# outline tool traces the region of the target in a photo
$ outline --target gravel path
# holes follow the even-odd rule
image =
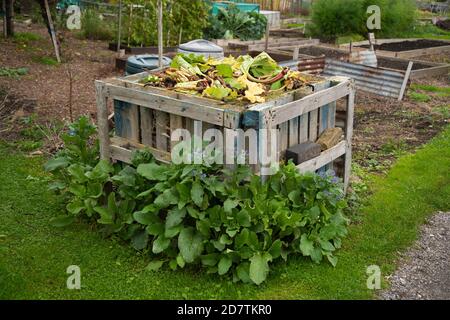
[[[379,299],[441,299],[450,300],[450,213],[438,212],[427,221],[429,222],[422,227],[420,238],[405,254],[402,258],[399,268],[390,278],[391,286],[389,290],[382,291]]]

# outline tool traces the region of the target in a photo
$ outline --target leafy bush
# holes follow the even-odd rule
[[[205,1],[179,0],[163,0],[163,12],[164,16],[163,21],[163,33],[164,44],[170,46],[178,45],[180,40],[184,42],[196,39],[201,38],[203,34],[203,29],[207,26],[208,16],[208,7]],[[152,46],[157,45],[157,0],[125,0],[124,5],[122,28],[122,42],[128,45],[135,46]],[[142,7],[133,9],[132,15],[130,14],[129,5],[141,5]]]
[[[313,35],[326,39],[334,39],[340,36],[346,36],[352,34],[366,35],[369,31],[367,30],[366,23],[369,16],[366,12],[367,7],[371,5],[378,5],[381,10],[381,30],[373,30],[380,37],[384,36],[389,37],[399,35],[410,30],[414,24],[415,9],[416,9],[414,1],[410,0],[320,0],[314,2],[312,14],[313,25],[312,30]]]
[[[236,281],[259,284],[265,280],[269,271],[269,264],[282,259],[286,261],[289,255],[300,254],[311,258],[314,262],[319,263],[325,258],[335,267],[338,260],[332,253],[341,246],[341,240],[346,234],[347,220],[341,212],[346,205],[338,179],[328,174],[314,174],[300,175],[292,163],[281,166],[281,170],[263,183],[258,176],[252,175],[248,167],[241,166],[233,170],[217,166],[193,165],[168,165],[156,163],[148,151],[137,152],[134,156],[132,165],[112,165],[95,157],[96,149],[89,149],[83,141],[93,129],[82,120],[73,126],[81,136],[69,135],[65,137],[66,148],[45,166],[47,170],[55,173],[55,177],[60,179],[51,186],[71,195],[67,207],[68,215],[57,217],[51,222],[58,227],[72,223],[75,217],[84,217],[103,226],[106,234],[116,234],[130,242],[134,248],[148,253],[152,259],[147,269],[155,270],[166,264],[172,269],[183,268],[187,265],[202,265],[209,273],[228,274]]]
[[[215,16],[211,17],[210,25],[205,31],[205,37],[209,39],[228,39],[237,38],[243,40],[259,40],[264,36],[268,19],[263,15],[256,12],[244,12],[237,8],[237,6],[230,4],[227,9],[223,8],[219,8],[219,13]]]
[[[111,24],[106,21],[101,19],[99,12],[93,9],[87,9],[83,11],[81,18],[81,32],[82,36],[88,39],[97,40],[110,40],[114,38],[113,32],[114,28]]]

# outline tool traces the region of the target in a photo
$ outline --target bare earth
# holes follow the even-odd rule
[[[405,253],[402,256],[399,268],[389,279],[391,285],[390,289],[383,291],[380,295],[380,299],[396,300],[399,299],[405,300],[426,299],[450,300],[450,212],[439,212],[431,217],[428,221],[422,228],[419,240]]]

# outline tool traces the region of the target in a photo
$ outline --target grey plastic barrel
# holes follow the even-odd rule
[[[198,39],[180,45],[178,51],[179,53],[203,55],[204,57],[223,58],[224,56],[224,52],[223,48],[207,40],[202,39]]]
[[[159,67],[159,62],[158,55],[154,54],[146,54],[140,55],[131,56],[127,59],[126,66],[126,74],[129,75],[138,73],[142,72],[146,70],[151,70],[155,69]],[[169,66],[171,62],[170,58],[163,56],[163,67]]]

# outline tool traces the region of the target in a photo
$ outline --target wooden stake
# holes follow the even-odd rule
[[[265,51],[269,50],[268,49],[269,41],[270,31],[270,27],[268,19],[267,21],[265,37]]]
[[[59,47],[57,41],[56,34],[53,23],[49,7],[48,2],[47,0],[44,0],[47,17],[51,35],[52,40],[55,52],[55,53],[58,63],[61,63],[60,55],[59,51]]]
[[[8,34],[7,33],[7,27],[6,10],[6,1],[8,0],[2,0],[2,11],[4,12],[3,23],[3,34],[5,38],[6,38]]]
[[[119,4],[118,21],[118,35],[117,50],[118,54],[120,52],[121,44],[121,36],[122,18],[122,0],[119,0]]]
[[[162,0],[158,0],[158,49],[159,67],[162,68],[163,66],[163,62],[162,58],[163,54],[163,11]]]

